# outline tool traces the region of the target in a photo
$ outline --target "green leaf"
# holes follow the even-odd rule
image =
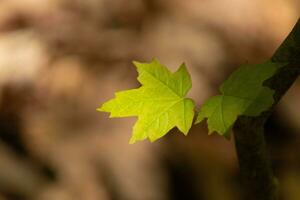
[[[273,97],[274,91],[267,87],[263,86],[263,82],[273,76],[274,74],[282,65],[268,61],[262,64],[242,66],[237,70],[222,84],[220,89],[221,95],[212,97],[205,102],[201,108],[195,123],[199,123],[207,117],[208,128],[210,134],[215,131],[221,135],[228,137],[231,129],[238,116],[242,115],[249,116],[257,116],[264,111],[271,107],[274,101]]]
[[[138,119],[133,128],[133,134],[130,140],[131,143],[149,138],[152,142],[163,136],[169,131],[176,126],[182,132],[186,135],[191,127],[194,115],[194,102],[190,99],[185,97],[192,85],[190,76],[184,64],[173,74],[164,66],[160,64],[157,60],[154,60],[150,63],[144,63],[134,62],[139,75],[137,80],[142,84],[141,88],[118,92],[115,94],[115,98],[105,103],[100,108],[96,109],[99,111],[110,112],[110,117],[123,117],[138,116]]]

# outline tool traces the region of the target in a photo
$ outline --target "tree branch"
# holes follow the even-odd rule
[[[286,63],[284,67],[280,68],[276,74],[270,79],[263,84],[275,90],[274,99],[275,100],[273,106],[267,111],[256,117],[250,117],[242,116],[238,118],[233,128],[235,138],[235,142],[240,168],[240,173],[244,189],[243,200],[278,200],[277,189],[277,181],[273,174],[269,157],[268,158],[264,135],[264,125],[270,114],[274,110],[274,106],[279,102],[282,97],[296,80],[300,71],[300,18],[291,32],[285,40],[275,52],[271,59],[273,62]]]

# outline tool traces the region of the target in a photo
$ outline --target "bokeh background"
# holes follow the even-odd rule
[[[239,200],[241,191],[237,161],[233,140],[227,140],[216,135],[208,136],[205,124],[194,126],[186,138],[175,129],[155,143],[145,141],[132,145],[128,144],[135,118],[108,119],[108,114],[96,112],[96,108],[105,101],[113,97],[115,91],[138,87],[137,74],[131,60],[149,61],[153,58],[157,58],[174,71],[182,62],[186,63],[192,77],[193,87],[189,96],[195,99],[198,108],[208,97],[217,93],[219,84],[235,69],[244,63],[258,63],[269,58],[289,32],[300,15],[300,4],[299,0],[92,0],[0,0],[0,200],[7,200],[167,200]],[[300,82],[298,81],[284,98],[266,125],[266,137],[275,173],[280,181],[280,197],[285,200],[300,200]]]

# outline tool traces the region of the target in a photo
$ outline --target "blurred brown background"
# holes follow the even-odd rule
[[[113,97],[113,92],[138,86],[136,79],[137,74],[131,60],[148,61],[155,57],[174,71],[184,61],[192,75],[193,88],[189,95],[194,98],[199,108],[205,99],[218,92],[218,85],[240,64],[261,62],[270,57],[289,32],[300,14],[300,4],[298,0],[146,0],[0,0],[0,200],[26,199],[42,200],[240,200],[240,185],[237,162],[233,142],[215,135],[208,136],[205,124],[193,127],[186,138],[175,129],[166,136],[153,144],[146,141],[132,145],[128,144],[134,119],[108,119],[108,114],[96,112],[96,108],[105,101]],[[266,135],[275,172],[280,181],[280,197],[285,200],[300,200],[300,81],[288,93],[266,125]]]

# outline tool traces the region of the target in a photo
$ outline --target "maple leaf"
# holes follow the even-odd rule
[[[139,88],[115,93],[115,98],[105,103],[99,108],[97,109],[98,111],[111,112],[110,117],[124,117],[137,116],[138,119],[133,128],[133,133],[129,143],[134,143],[139,140],[150,139],[150,141],[154,141],[163,136],[175,126],[186,135],[191,127],[194,115],[194,102],[190,99],[185,97],[192,85],[191,79],[189,74],[187,71],[185,64],[182,64],[176,72],[172,74],[167,68],[154,59],[151,63],[144,63],[134,62],[139,75],[137,79],[143,85]]]
[[[231,75],[220,87],[221,95],[213,96],[204,103],[199,113],[195,123],[199,123],[206,118],[207,120],[209,132],[210,134],[215,131],[221,135],[229,137],[230,130],[239,115],[251,116],[257,116],[262,112],[271,107],[274,101],[273,97],[274,91],[266,86],[263,86],[263,82],[273,76],[274,74],[282,65],[278,63],[268,61],[262,64],[242,66]]]

